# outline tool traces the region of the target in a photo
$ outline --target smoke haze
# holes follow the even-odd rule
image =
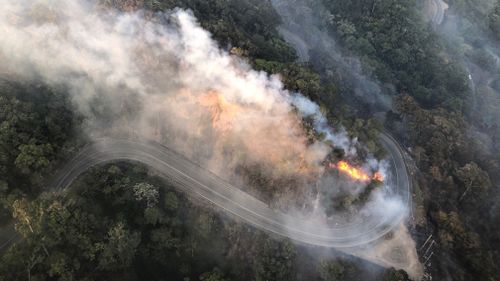
[[[164,14],[151,14],[143,11],[124,13],[102,8],[90,2],[54,0],[50,1],[6,0],[0,10],[0,72],[31,80],[40,80],[55,87],[63,87],[70,92],[76,106],[87,118],[87,134],[92,137],[113,136],[130,136],[161,141],[223,177],[232,178],[237,167],[259,165],[267,176],[275,178],[291,176],[305,178],[314,178],[324,173],[324,161],[334,146],[343,149],[348,156],[354,156],[356,141],[350,139],[343,128],[332,129],[316,104],[298,93],[289,93],[277,77],[252,70],[247,63],[219,48],[209,33],[201,28],[190,12],[177,9]],[[390,197],[389,186],[383,186],[360,213],[371,217],[379,215],[384,223],[408,211],[398,198]],[[314,128],[325,136],[323,140],[310,140],[302,124],[302,117],[312,117]],[[365,169],[387,169],[387,164],[371,159],[364,164]],[[322,186],[334,192],[335,179],[324,178]],[[374,84],[374,94],[379,98],[379,88]]]
[[[341,50],[336,41],[327,31],[326,22],[330,20],[333,16],[322,6],[321,1],[299,0],[288,1],[282,0],[271,0],[273,5],[282,18],[283,23],[280,27],[280,32],[286,41],[294,47],[299,57],[299,60],[303,62],[310,62],[317,68],[321,69],[326,75],[326,79],[333,79],[341,85],[344,92],[353,94],[358,100],[350,102],[364,102],[376,111],[390,109],[392,101],[391,95],[386,94],[394,91],[390,85],[384,85],[364,73],[359,59],[345,55]],[[346,99],[352,99],[351,95],[346,95]]]
[[[234,162],[254,164],[273,164],[277,172],[286,174],[309,170],[316,171],[331,148],[324,143],[309,143],[298,116],[292,112],[292,102],[298,100],[287,92],[277,78],[251,70],[247,64],[219,49],[206,31],[199,27],[190,12],[177,10],[164,15],[146,18],[143,12],[121,14],[114,11],[96,11],[97,7],[85,2],[69,1],[50,1],[46,4],[35,4],[31,1],[7,1],[0,12],[0,29],[3,35],[0,44],[2,64],[10,72],[28,79],[41,78],[50,84],[67,86],[80,110],[94,121],[89,123],[89,133],[94,136],[112,130],[119,134],[132,127],[136,135],[150,138],[161,131],[168,134],[167,141],[192,157],[205,153],[217,172]],[[318,106],[300,111],[304,114],[317,116],[321,125],[325,120],[318,114]],[[337,146],[350,150],[350,142],[341,134]],[[329,139],[335,141],[337,137],[329,129]],[[230,153],[230,159],[219,159]]]
[[[301,62],[310,62],[315,68],[319,69],[328,80],[333,80],[340,85],[343,92],[348,93],[346,100],[357,106],[364,103],[369,106],[373,113],[390,111],[392,104],[392,95],[394,91],[392,85],[384,85],[363,72],[360,60],[344,54],[334,38],[328,33],[326,24],[333,16],[322,6],[321,1],[299,0],[288,1],[280,0],[272,0],[273,5],[282,18],[283,23],[280,27],[280,32],[287,42],[295,48]],[[365,247],[354,248],[345,250],[346,253],[367,259],[385,267],[392,267],[405,270],[413,279],[418,280],[422,277],[423,269],[418,257],[414,241],[407,229],[404,220],[400,226],[393,234],[394,239],[381,239]],[[408,206],[404,206],[385,189],[385,192],[377,192],[373,194],[369,202],[361,209],[360,214],[386,218],[395,212],[408,212]],[[329,192],[335,194],[342,191],[342,185],[336,181],[336,189]],[[349,192],[361,192],[354,187],[348,186]],[[383,169],[387,169],[387,166],[376,164]],[[395,255],[399,250],[401,254]],[[351,96],[356,97],[353,101]],[[318,213],[323,214],[324,210]]]

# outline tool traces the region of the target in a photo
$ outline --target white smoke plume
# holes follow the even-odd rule
[[[212,169],[219,170],[237,162],[272,164],[277,172],[294,173],[298,171],[321,170],[320,164],[331,149],[323,142],[308,143],[298,115],[292,113],[294,105],[302,115],[313,115],[317,129],[325,132],[327,139],[348,152],[353,152],[352,143],[341,129],[338,134],[328,128],[326,119],[320,112],[318,106],[300,95],[287,92],[277,77],[269,77],[266,73],[254,71],[243,61],[218,48],[208,33],[199,26],[190,12],[178,10],[162,15],[146,16],[144,12],[124,13],[101,9],[86,1],[5,1],[0,13],[0,57],[3,70],[28,79],[39,78],[50,84],[67,86],[80,110],[92,119],[97,111],[108,116],[106,130],[123,131],[125,126],[140,136],[150,137],[159,131],[166,132],[172,145],[195,158],[203,151],[214,165],[223,165]],[[104,120],[95,120],[90,134],[103,134],[94,128]],[[232,154],[224,162],[219,158]]]
[[[261,166],[271,177],[302,176],[306,178],[323,174],[325,160],[334,146],[344,149],[349,157],[354,155],[356,141],[350,140],[343,128],[331,129],[318,105],[297,93],[291,93],[285,90],[278,77],[252,70],[246,62],[219,48],[208,32],[201,28],[189,11],[176,10],[163,14],[149,14],[143,11],[124,13],[102,8],[90,2],[73,0],[34,1],[30,0],[5,0],[0,11],[0,72],[22,79],[36,79],[57,87],[64,87],[70,92],[77,107],[88,118],[88,134],[93,137],[134,135],[143,138],[160,140],[221,176],[231,177],[239,166]],[[389,220],[406,211],[397,199],[375,195],[375,199],[361,212],[378,214]],[[325,136],[324,140],[311,141],[302,125],[302,117],[312,117],[315,129]],[[364,165],[368,168],[384,168],[378,161],[369,161]],[[325,185],[333,189],[334,183],[326,179]],[[391,203],[389,212],[384,208],[387,202]],[[383,187],[381,193],[389,188]]]
[[[335,146],[342,148],[346,153],[346,154],[351,156],[356,154],[356,150],[355,145],[357,141],[351,139],[347,136],[347,132],[342,128],[337,132],[334,132],[332,128],[328,124],[328,122],[325,116],[321,111],[318,105],[307,98],[299,94],[295,94],[290,97],[291,103],[298,109],[300,114],[305,117],[310,116],[314,117],[314,127],[318,132],[322,132],[325,136],[325,141],[330,141],[335,144]]]

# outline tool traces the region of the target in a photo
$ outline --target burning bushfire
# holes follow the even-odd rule
[[[338,170],[351,178],[356,181],[368,182],[369,181],[373,180],[380,181],[380,182],[384,181],[384,177],[382,173],[379,171],[376,172],[371,176],[366,172],[359,168],[352,166],[348,163],[345,161],[340,161],[336,164],[330,163],[330,167]]]
[[[212,126],[217,129],[223,132],[228,130],[231,127],[236,115],[242,110],[244,110],[237,105],[229,102],[224,96],[220,94],[215,91],[211,91],[206,94],[202,95],[199,101],[202,106],[209,108],[211,112],[211,116]]]
[[[223,133],[227,132],[232,126],[236,116],[241,115],[245,109],[236,104],[229,101],[221,94],[215,91],[211,91],[201,96],[198,100],[199,104],[209,109],[210,110],[212,127]],[[364,182],[368,182],[373,180],[383,182],[384,180],[384,175],[379,171],[372,173],[371,174],[360,168],[355,167],[351,165],[346,161],[340,161],[336,164],[330,163],[330,167],[338,170],[352,179],[356,181]],[[300,165],[301,168],[307,170],[303,165]]]

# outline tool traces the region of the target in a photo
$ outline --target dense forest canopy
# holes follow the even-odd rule
[[[342,79],[342,69],[311,49],[311,62],[297,62],[298,54],[279,32],[281,21],[271,2],[264,0],[101,0],[98,9],[127,13],[140,10],[150,19],[176,8],[189,9],[222,48],[246,61],[255,69],[278,75],[287,90],[300,93],[318,103],[331,124],[345,127],[349,136],[363,144],[359,149],[362,156],[371,155],[382,158],[385,154],[377,139],[381,131],[388,131],[407,149],[416,167],[413,174],[415,226],[411,231],[419,247],[431,233],[436,244],[426,273],[435,280],[500,280],[497,262],[500,257],[500,218],[498,205],[500,172],[499,131],[496,101],[500,92],[500,53],[497,47],[500,41],[500,1],[446,1],[450,7],[444,23],[440,27],[428,21],[422,10],[427,1],[367,0],[343,1],[338,0],[303,1],[324,8],[315,12],[324,29],[338,44],[342,55],[359,59],[363,71],[378,82],[392,99],[392,105],[382,118],[373,118],[370,107],[352,102]],[[188,197],[152,171],[141,165],[122,162],[98,166],[87,172],[64,192],[43,192],[51,178],[66,161],[88,142],[88,118],[77,112],[67,88],[40,80],[26,81],[0,69],[0,230],[14,223],[23,239],[7,250],[0,250],[0,280],[202,280],[207,281],[240,280],[410,280],[406,272],[382,268],[339,253],[318,255],[315,251],[252,228],[216,210],[208,203]],[[282,187],[285,194],[296,195],[303,191],[283,188],[294,185],[296,179],[274,180],[255,167],[239,167],[255,193],[272,201],[286,196],[273,191]],[[312,121],[302,120],[309,142],[325,137],[314,131]],[[91,114],[100,118],[112,113],[97,104]],[[342,159],[346,151],[336,150],[331,157]],[[131,111],[125,104],[120,110]]]

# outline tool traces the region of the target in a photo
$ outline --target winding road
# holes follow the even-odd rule
[[[183,156],[166,147],[154,142],[150,142],[116,139],[102,139],[87,146],[66,165],[64,169],[60,171],[51,187],[53,189],[63,189],[69,187],[76,178],[93,166],[105,163],[120,161],[129,161],[142,163],[157,171],[162,176],[172,181],[175,186],[188,194],[202,198],[212,203],[225,211],[262,230],[286,237],[301,243],[325,247],[344,248],[366,244],[379,238],[398,226],[407,214],[398,213],[385,217],[370,214],[363,216],[359,223],[332,227],[304,218],[288,215],[276,210],[271,209],[268,205],[226,182],[214,174],[200,167]],[[404,161],[399,146],[387,135],[382,134],[380,140],[388,152],[392,175],[389,179],[396,188],[390,191],[394,195],[399,196],[404,204],[410,204],[410,183]],[[0,244],[7,248],[8,240],[16,241],[16,237],[11,236],[0,240]]]
[[[445,17],[445,13],[449,6],[447,3],[442,0],[430,0],[428,5],[430,5],[429,10],[430,14],[429,16],[429,20],[435,24],[438,25],[442,24],[443,21]]]

